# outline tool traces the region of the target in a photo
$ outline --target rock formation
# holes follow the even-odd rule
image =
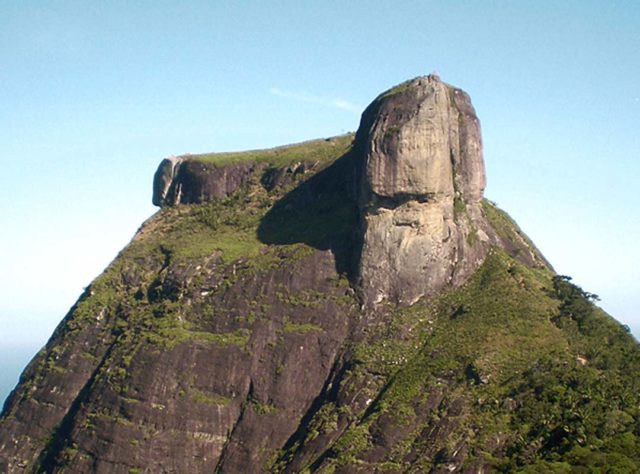
[[[4,406],[0,420],[0,473],[232,473],[568,472],[571,466],[623,472],[640,472],[640,348],[620,325],[592,304],[593,296],[556,274],[510,218],[483,197],[485,179],[478,120],[467,95],[431,76],[414,79],[381,95],[364,112],[358,133],[274,149],[233,154],[177,157],[163,160],[154,177],[153,202],[162,208],[143,225],[130,243],[86,290],[27,368]]]
[[[378,97],[364,112],[356,140],[364,156],[359,201],[363,222],[363,246],[359,272],[362,295],[366,304],[375,304],[387,299],[409,306],[423,296],[436,293],[449,284],[460,284],[480,265],[486,255],[488,238],[480,207],[485,185],[485,175],[479,122],[467,94],[442,82],[435,76],[426,76],[404,83]]]
[[[225,166],[218,166],[214,163],[205,163],[188,157],[171,157],[163,160],[154,176],[153,193],[152,201],[154,205],[159,206],[182,204],[197,204],[227,197],[246,185],[249,179],[264,169],[264,165],[252,163],[242,163]]]

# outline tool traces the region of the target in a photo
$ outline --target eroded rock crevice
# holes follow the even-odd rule
[[[152,201],[155,206],[162,206],[168,204],[171,194],[180,196],[181,186],[174,180],[178,174],[183,158],[172,156],[162,160],[157,170],[154,175],[153,186],[153,192]]]

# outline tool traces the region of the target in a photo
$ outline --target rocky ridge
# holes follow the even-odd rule
[[[27,369],[5,405],[0,422],[0,472],[96,472],[100,473],[185,472],[570,472],[571,465],[633,470],[640,465],[640,350],[623,328],[593,304],[593,296],[558,276],[512,220],[482,196],[485,183],[479,124],[468,95],[430,75],[409,81],[382,94],[364,112],[358,133],[264,151],[179,157],[163,160],[154,178],[154,203],[161,206],[108,268],[86,290]]]

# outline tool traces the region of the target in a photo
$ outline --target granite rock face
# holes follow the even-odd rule
[[[359,132],[360,138],[366,140],[366,184],[369,201],[372,195],[390,198],[411,196],[427,198],[434,195],[452,196],[457,192],[468,201],[479,201],[482,197],[485,185],[485,178],[479,122],[467,93],[441,82],[436,76],[427,76],[414,79],[382,94],[364,112]]]
[[[359,265],[359,283],[365,305],[374,305],[386,300],[409,306],[422,296],[436,293],[448,284],[458,284],[477,268],[486,255],[489,240],[480,207],[485,185],[485,177],[479,121],[467,93],[441,82],[436,76],[426,76],[401,84],[378,97],[364,112],[356,139],[363,156],[358,200],[362,215],[362,253]]]

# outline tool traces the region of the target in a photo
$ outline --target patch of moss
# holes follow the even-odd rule
[[[216,333],[192,330],[177,326],[170,328],[163,328],[157,331],[151,332],[146,335],[148,341],[161,346],[167,349],[171,349],[177,345],[186,341],[196,341],[223,346],[234,345],[244,349],[248,343],[250,335],[248,331],[241,329],[231,333]]]
[[[457,194],[454,198],[454,215],[457,217],[461,216],[466,214],[467,211],[466,204],[462,197],[458,195]]]
[[[323,293],[312,290],[305,291],[295,294],[285,294],[281,292],[277,293],[279,299],[286,304],[293,306],[298,306],[308,308],[317,308],[321,306],[322,299],[327,296]]]
[[[474,245],[479,241],[478,230],[476,227],[472,227],[469,232],[466,238],[467,243],[470,245]]]
[[[192,387],[190,390],[190,394],[193,401],[197,403],[218,406],[225,406],[229,404],[231,400],[228,398],[220,395],[214,394],[209,394],[201,391]]]
[[[322,327],[314,324],[308,323],[295,323],[291,322],[288,318],[285,318],[283,325],[283,329],[284,333],[296,333],[303,334],[311,332],[321,332],[325,330]]]
[[[251,400],[250,403],[251,408],[257,413],[262,415],[275,414],[280,410],[275,405],[268,403],[261,403],[255,400]]]

